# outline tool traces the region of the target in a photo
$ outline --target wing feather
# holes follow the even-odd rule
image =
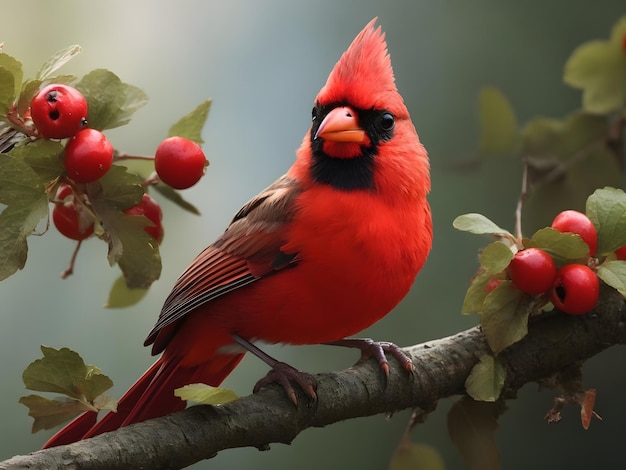
[[[295,200],[300,191],[297,181],[284,175],[278,180],[242,207],[237,213],[226,230],[215,242],[200,253],[178,279],[165,302],[156,324],[145,341],[146,346],[154,343],[153,353],[157,354],[164,349],[175,330],[174,324],[191,312],[215,299],[258,280],[272,273],[297,264],[297,253],[283,253],[280,248],[286,243],[286,229],[293,216]]]

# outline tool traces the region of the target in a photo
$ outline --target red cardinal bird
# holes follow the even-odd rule
[[[328,343],[361,348],[364,355],[374,355],[388,374],[384,351],[390,351],[410,369],[410,361],[392,344],[345,338],[370,326],[392,310],[408,292],[432,245],[431,212],[426,198],[430,188],[429,161],[395,83],[384,35],[373,20],[363,29],[337,63],[315,101],[312,113],[312,124],[289,171],[241,208],[223,234],[197,257],[177,281],[162,310],[157,323],[146,339],[154,354],[164,353],[120,400],[117,413],[109,413],[97,424],[95,412],[84,413],[48,440],[45,447],[65,444],[184,408],[185,402],[174,396],[174,389],[197,382],[218,386],[250,350],[273,368],[269,375],[257,384],[256,390],[272,381],[280,382],[294,403],[297,397],[291,382],[296,382],[310,398],[316,399],[314,378],[262,353],[252,342],[299,344]]]

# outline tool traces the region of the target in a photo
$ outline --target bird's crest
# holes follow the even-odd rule
[[[375,27],[376,17],[364,27],[338,61],[331,72],[325,85],[318,95],[317,100],[323,104],[339,102],[347,102],[352,105],[363,109],[376,108],[388,108],[399,101],[402,106],[402,99],[397,91],[390,59],[385,40],[385,35],[380,26]]]

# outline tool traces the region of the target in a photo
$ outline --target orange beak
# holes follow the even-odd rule
[[[358,124],[355,111],[348,107],[339,107],[332,110],[324,119],[320,125],[315,135],[315,138],[321,137],[329,141],[339,142],[360,143],[364,142],[366,136],[365,132]]]

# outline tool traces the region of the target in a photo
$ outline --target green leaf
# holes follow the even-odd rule
[[[15,78],[12,72],[0,66],[0,118],[7,115],[12,104],[15,99]]]
[[[183,400],[188,401],[192,401],[196,403],[214,405],[224,404],[239,399],[235,392],[229,389],[214,387],[204,384],[196,383],[184,386],[175,390],[174,394]]]
[[[82,51],[80,45],[72,45],[62,50],[57,52],[44,63],[37,74],[35,79],[42,80],[46,80],[56,71],[75,56]]]
[[[577,153],[595,142],[599,142],[605,136],[608,131],[609,124],[603,116],[596,116],[581,112],[576,112],[569,115],[562,121],[555,119],[539,116],[528,122],[522,131],[522,151],[525,155],[554,161],[556,163],[569,160],[577,156]]]
[[[201,132],[207,119],[212,100],[206,100],[198,106],[191,112],[183,117],[169,129],[168,137],[179,136],[193,141],[201,145],[204,141],[201,136]]]
[[[475,234],[484,234],[505,236],[511,239],[514,239],[513,235],[506,230],[500,227],[486,217],[481,214],[473,213],[468,213],[457,217],[453,222],[453,227],[458,230],[465,231]]]
[[[618,260],[614,260],[612,261],[606,261],[598,267],[597,273],[598,277],[608,285],[612,287],[625,297],[626,297],[626,261]]]
[[[616,187],[622,184],[621,179],[622,171],[614,154],[605,145],[595,145],[589,149],[585,158],[575,159],[568,163],[566,171],[556,178],[552,178],[535,184],[530,196],[524,205],[523,218],[526,227],[538,228],[550,225],[555,215],[564,210],[573,209],[585,212],[585,206],[588,196],[599,187],[612,186]]]
[[[32,394],[20,398],[18,402],[29,408],[29,416],[33,417],[34,421],[31,432],[35,433],[41,430],[46,430],[51,429],[69,420],[86,411],[93,411],[89,406],[84,403],[75,400],[67,399],[57,399],[53,400],[37,395]]]
[[[89,127],[100,130],[115,128],[126,124],[131,120],[132,114],[147,103],[148,98],[144,91],[132,85],[123,82],[113,73],[104,69],[96,69],[86,75],[76,84],[76,88],[83,93],[87,101],[89,109],[88,121]]]
[[[145,191],[142,184],[143,180],[141,177],[128,171],[126,167],[119,165],[113,165],[109,171],[97,182],[86,185],[86,189],[92,201],[96,201],[100,203],[108,205],[115,209],[122,211],[133,207],[139,203]]]
[[[492,274],[483,271],[474,276],[468,289],[465,296],[462,308],[462,314],[468,314],[473,313],[482,314],[483,310],[483,304],[486,297],[489,293],[487,286],[492,278]]]
[[[498,273],[506,269],[510,262],[514,258],[514,253],[508,245],[502,242],[496,241],[486,246],[482,251],[479,258],[479,262],[486,272],[493,274]]]
[[[626,16],[622,16],[616,23],[612,29],[611,33],[610,38],[611,43],[618,47],[622,48],[624,43],[624,36],[626,36]]]
[[[465,383],[466,390],[469,396],[478,401],[495,402],[499,397],[505,381],[506,375],[506,371],[504,367],[496,357],[486,354],[480,357],[478,362],[473,368]]]
[[[501,412],[501,403],[488,403],[474,400],[465,397],[456,401],[449,411],[447,420],[450,439],[459,451],[465,465],[472,470],[500,470],[501,466],[500,457],[496,441],[495,434],[498,427],[497,417]]]
[[[108,301],[105,305],[106,308],[122,308],[134,305],[136,304],[144,298],[148,291],[147,289],[137,288],[132,289],[128,287],[124,277],[120,276],[115,281],[109,293]]]
[[[49,347],[41,346],[43,357],[32,362],[24,371],[22,376],[26,389],[37,391],[60,393],[74,399],[91,401],[113,386],[112,381],[93,366],[86,365],[81,357],[75,352],[67,348],[56,349]]]
[[[30,166],[20,158],[9,153],[3,154],[0,160],[0,204],[7,205],[0,214],[0,280],[3,280],[24,267],[27,257],[28,248],[26,238],[34,232],[40,220],[48,214],[48,198],[40,179]]]
[[[509,346],[526,336],[528,319],[530,312],[530,306],[529,297],[525,296],[513,286],[512,281],[504,281],[485,297],[481,319],[481,327],[491,349],[496,355]]]
[[[138,204],[144,192],[140,177],[127,171],[125,167],[114,165],[105,176],[95,183],[86,185],[86,189],[95,212],[101,218],[105,231],[102,237],[109,245],[108,259],[111,265],[118,264],[124,275],[128,287],[132,289],[139,288],[144,289],[150,286],[160,275],[162,266],[158,243],[143,229],[153,224],[145,217],[127,215],[123,211]]]
[[[609,254],[622,246],[626,245],[626,193],[620,189],[605,187],[606,188],[596,190],[587,200],[586,209],[586,214],[595,226],[598,233],[598,239],[597,254],[601,256]]]
[[[621,47],[612,42],[598,40],[585,43],[575,49],[565,64],[564,79],[565,83],[575,88],[583,89],[583,109],[591,113],[606,114],[620,110],[624,105],[626,97],[626,57]]]
[[[496,88],[490,87],[486,87],[481,90],[479,97],[479,110],[480,126],[481,130],[479,148],[481,154],[486,156],[506,154],[514,151],[517,145],[518,139],[518,133],[516,116],[509,102],[502,92]]]
[[[23,77],[22,63],[16,59],[9,55],[5,53],[0,53],[0,68],[7,70],[13,75],[14,87],[13,93],[15,97],[19,93]]]
[[[196,215],[200,215],[199,210],[192,204],[183,198],[179,192],[167,185],[163,183],[159,183],[151,186],[153,188],[163,196],[167,199],[171,201],[183,209],[188,211]]]
[[[407,442],[399,445],[391,459],[388,470],[445,470],[445,465],[443,459],[438,451],[430,445]]]
[[[45,139],[39,139],[16,147],[9,153],[17,159],[23,159],[38,175],[42,183],[52,181],[65,172],[64,166],[60,157],[64,151],[64,147],[58,142]]]
[[[579,235],[571,233],[562,233],[557,230],[550,227],[546,227],[536,232],[529,241],[526,247],[531,247],[540,248],[549,253],[552,257],[562,261],[578,259],[585,257],[589,254],[589,248]]]

